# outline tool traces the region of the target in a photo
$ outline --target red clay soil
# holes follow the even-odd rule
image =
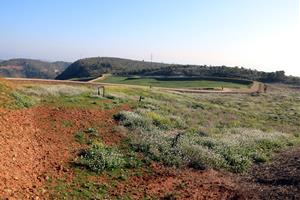
[[[188,169],[179,170],[172,168],[168,168],[155,164],[151,166],[152,170],[152,173],[146,173],[142,176],[137,176],[131,177],[127,183],[120,183],[111,193],[113,197],[129,195],[133,199],[144,199],[145,197],[157,199],[184,199],[188,200],[192,199],[199,200],[210,199],[214,200],[231,199],[244,199],[243,195],[239,192],[233,179],[228,175],[217,172],[213,170],[207,170],[203,171]]]
[[[79,130],[89,128],[96,124],[104,124],[99,130],[105,143],[114,143],[118,142],[121,136],[113,132],[112,128],[114,124],[111,116],[118,111],[114,110],[104,110],[106,111],[94,110],[66,109],[43,107],[39,107],[23,110],[0,110],[0,159],[1,163],[0,168],[0,199],[28,199],[45,196],[46,191],[42,188],[44,183],[49,177],[58,177],[69,172],[64,166],[73,159],[79,148],[79,144],[75,142],[74,133]]]

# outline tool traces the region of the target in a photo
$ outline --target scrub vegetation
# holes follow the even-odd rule
[[[248,173],[253,165],[268,164],[277,153],[299,145],[300,141],[300,94],[292,90],[275,86],[270,86],[268,93],[255,96],[248,94],[193,94],[173,92],[164,92],[155,88],[134,88],[126,85],[122,86],[106,86],[106,93],[105,97],[97,95],[97,88],[78,86],[22,84],[13,86],[1,82],[1,109],[30,110],[37,108],[49,109],[48,130],[51,136],[66,137],[73,146],[60,150],[59,154],[63,155],[69,150],[74,157],[62,166],[58,166],[59,170],[58,177],[49,175],[45,184],[49,197],[56,199],[105,199],[159,198],[176,194],[158,194],[147,188],[142,191],[132,185],[138,184],[147,185],[153,175],[157,178],[167,176],[163,169],[174,170],[178,173],[195,173],[209,169],[241,176]],[[178,187],[184,191],[186,186],[181,182]],[[37,119],[34,123],[41,123]],[[56,134],[60,131],[65,134]],[[188,176],[184,175],[182,181]],[[45,124],[45,118],[41,121]],[[59,175],[63,172],[64,176]]]
[[[144,101],[136,105],[135,111],[123,111],[113,117],[131,131],[131,138],[130,143],[133,149],[138,152],[142,152],[149,158],[163,163],[167,165],[186,166],[203,169],[209,167],[220,169],[226,169],[233,172],[245,172],[254,163],[259,163],[268,161],[274,153],[284,148],[299,143],[298,137],[300,117],[299,112],[299,94],[288,93],[284,94],[278,91],[256,97],[248,95],[236,95],[232,96],[228,95],[202,94],[198,95],[182,94],[170,94],[159,93],[149,90],[140,90],[140,94],[146,97]],[[111,94],[116,89],[117,91],[114,95],[126,97],[126,93],[134,93],[139,94],[138,90],[123,92],[116,88],[111,88]]]

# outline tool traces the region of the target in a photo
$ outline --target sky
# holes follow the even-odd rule
[[[61,60],[68,61],[74,61],[81,58],[99,56],[120,57],[141,60],[150,60],[153,54],[153,61],[169,63],[239,66],[266,71],[284,70],[287,74],[300,76],[300,0],[41,0],[0,0],[0,59],[19,58],[30,58],[51,61]]]

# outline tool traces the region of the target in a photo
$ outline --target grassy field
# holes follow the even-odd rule
[[[140,90],[127,88],[113,87],[108,90],[111,94],[123,99],[138,99],[139,94],[145,97],[144,101],[136,105],[134,111],[122,113],[117,117],[122,124],[133,132],[131,145],[138,151],[142,151],[152,159],[157,160],[166,164],[179,166],[186,165],[194,165],[200,168],[212,167],[218,169],[222,168],[234,172],[245,172],[253,163],[262,162],[269,160],[273,152],[298,142],[300,127],[300,107],[299,94],[290,92],[283,93],[277,90],[269,94],[253,97],[249,95],[178,94],[155,92],[148,90]],[[174,140],[179,143],[174,146]]]
[[[122,84],[133,85],[150,86],[157,87],[178,88],[223,88],[221,87],[228,88],[246,88],[250,86],[248,85],[221,81],[199,80],[160,80],[153,78],[132,78],[117,76],[109,76],[104,80],[98,81],[100,82],[109,83]]]
[[[66,178],[50,179],[47,188],[51,192],[51,196],[58,199],[95,199],[112,198],[112,191],[116,191],[119,184],[130,187],[130,177],[142,176],[146,173],[153,173],[151,167],[152,162],[181,169],[191,168],[199,170],[212,169],[239,174],[247,173],[253,164],[268,163],[275,153],[300,144],[300,94],[291,90],[272,87],[269,93],[254,97],[246,94],[227,95],[221,94],[181,94],[157,91],[144,88],[132,88],[128,86],[106,86],[106,97],[97,96],[95,88],[76,86],[54,85],[22,85],[10,90],[6,97],[10,100],[5,107],[2,102],[0,106],[8,108],[19,109],[44,106],[62,109],[75,109],[79,112],[85,113],[89,110],[95,112],[103,110],[108,113],[116,112],[110,119],[89,123],[89,128],[79,129],[70,135],[82,146],[82,151],[69,166],[74,177],[71,181]],[[104,128],[107,121],[114,121],[118,123],[111,126],[112,134],[122,134],[121,142],[111,144],[103,139]],[[70,130],[76,123],[66,117],[62,123],[62,128]],[[115,199],[131,199],[131,192],[114,196]],[[122,82],[121,77],[110,77],[107,81],[118,83]],[[1,85],[0,89],[3,93],[9,90],[8,86]],[[130,109],[116,111],[114,110],[125,105]],[[140,84],[146,84],[148,80],[135,80]],[[205,87],[211,87],[214,83],[205,83]],[[158,196],[146,196],[145,198],[158,198]],[[138,101],[140,96],[144,97],[143,102]],[[169,82],[167,87],[177,85]],[[100,182],[96,180],[105,180],[105,183]],[[8,104],[15,105],[11,108]],[[79,119],[84,121],[89,119]],[[109,138],[117,137],[114,135]]]
[[[142,152],[148,159],[164,163],[169,166],[174,165],[178,167],[194,165],[199,168],[211,167],[217,169],[226,169],[233,172],[245,172],[254,162],[265,162],[272,156],[273,152],[298,142],[300,123],[299,94],[291,92],[275,90],[271,93],[255,97],[248,95],[192,94],[178,94],[168,93],[148,89],[114,86],[106,87],[107,97],[103,98],[97,97],[95,89],[86,87],[64,86],[39,86],[29,85],[12,93],[12,97],[20,107],[29,107],[35,104],[51,105],[69,108],[76,107],[87,109],[112,109],[123,104],[129,105],[133,111],[122,111],[113,118],[129,130],[131,134],[128,138],[130,148],[137,152]],[[144,97],[143,102],[137,102],[140,96]]]

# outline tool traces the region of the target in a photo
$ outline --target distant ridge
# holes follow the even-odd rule
[[[0,77],[8,77],[29,78],[54,79],[57,75],[63,72],[71,63],[61,61],[53,62],[49,62],[31,59],[17,58],[16,59],[12,59],[3,61],[0,61]]]
[[[282,83],[300,85],[300,78],[291,76],[286,76],[284,71],[268,72],[259,71],[240,67],[215,66],[197,65],[182,65],[176,64],[154,63],[120,58],[106,57],[95,57],[91,58],[80,59],[72,64],[62,73],[55,78],[60,80],[75,79],[84,79],[88,80],[99,77],[103,74],[111,73],[110,74],[129,76],[127,75],[152,76],[183,76],[188,77],[192,76],[209,77],[231,78],[238,79],[244,79],[264,82],[269,83]]]

